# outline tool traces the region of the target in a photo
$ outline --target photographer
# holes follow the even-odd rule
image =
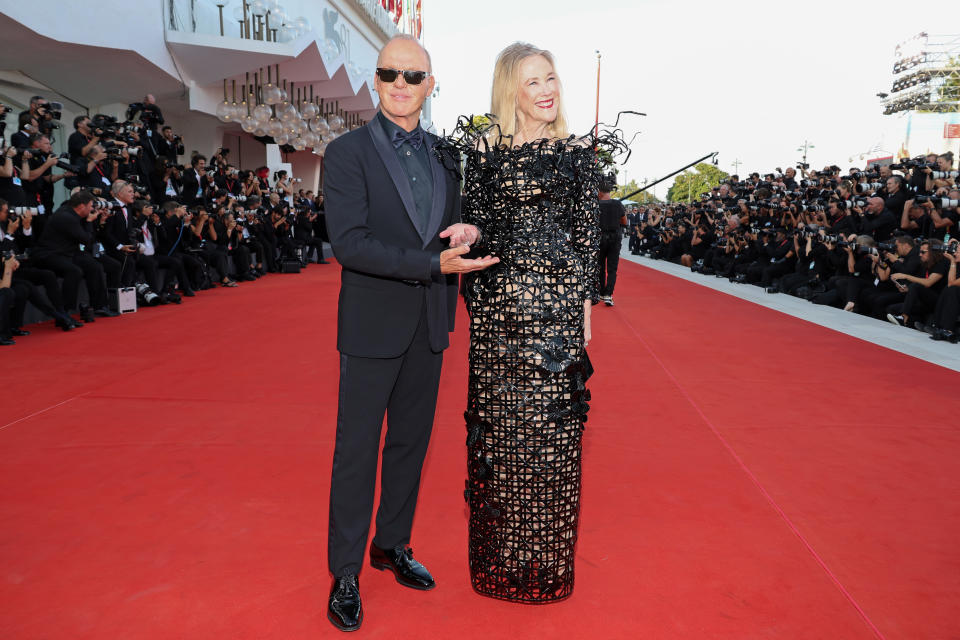
[[[54,184],[59,181],[77,175],[69,171],[61,174],[53,174],[54,166],[62,165],[61,160],[53,152],[48,135],[38,134],[31,139],[30,151],[33,157],[28,161],[31,171],[30,179],[25,181],[23,185],[28,202],[37,209],[40,216],[37,220],[38,224],[36,229],[37,233],[42,232],[42,221],[46,219],[46,215],[54,210]]]
[[[91,126],[91,121],[88,116],[82,115],[75,118],[73,124],[75,131],[68,137],[68,151],[70,158],[70,163],[74,165],[80,165],[88,162],[88,157],[92,150],[100,141],[99,135],[103,131],[95,131]]]
[[[107,295],[104,269],[92,255],[81,251],[81,247],[89,247],[96,241],[90,225],[101,215],[94,208],[95,197],[89,191],[78,190],[51,217],[31,256],[32,266],[52,271],[62,278],[62,297],[65,310],[69,313],[78,309],[78,290],[81,280],[85,280],[94,315],[109,317],[119,315],[107,307]]]
[[[11,286],[17,299],[13,306],[11,321],[14,335],[28,335],[17,331],[23,322],[23,315],[26,302],[30,301],[42,312],[54,318],[57,325],[66,331],[73,328],[74,324],[64,310],[58,280],[53,272],[31,266],[30,261],[26,256],[27,251],[32,247],[36,236],[32,211],[28,210],[19,213],[10,211],[6,202],[0,199],[0,255],[16,256],[19,264],[11,282]],[[41,287],[46,295],[40,292]]]
[[[113,162],[104,148],[96,144],[85,159],[85,165],[78,165],[81,169],[77,176],[78,186],[89,191],[100,197],[108,197],[112,183],[116,180],[117,170],[117,164]]]
[[[890,276],[895,273],[903,273],[914,276],[919,276],[925,271],[919,252],[919,248],[912,237],[904,234],[894,237],[894,246],[892,252],[887,244],[881,244],[875,260],[876,277],[872,286],[866,288],[860,293],[860,311],[879,319],[885,319],[887,307],[904,301],[906,294],[908,282],[891,280]]]
[[[161,204],[171,201],[179,202],[182,198],[182,191],[181,174],[182,166],[169,161],[162,157],[158,160],[151,178],[151,189],[157,202]]]
[[[919,254],[924,268],[924,278],[903,273],[896,273],[889,276],[895,283],[903,281],[908,283],[906,295],[902,303],[890,305],[887,310],[887,318],[891,323],[903,326],[912,326],[912,322],[924,314],[933,311],[936,306],[940,293],[946,285],[950,262],[943,256],[942,245],[924,241],[920,246]]]
[[[213,232],[208,239],[215,241],[222,251],[232,258],[238,281],[251,281],[257,278],[250,273],[251,263],[250,250],[242,243],[242,234],[232,213],[223,208],[220,215],[214,217]]]
[[[268,273],[275,273],[279,271],[277,263],[277,240],[276,229],[273,223],[269,212],[264,212],[260,207],[261,202],[259,196],[251,196],[246,202],[253,221],[250,226],[262,248],[261,260]]]
[[[156,143],[158,158],[164,158],[171,164],[177,164],[178,156],[183,155],[185,151],[182,139],[179,135],[174,135],[172,128],[169,126],[163,126],[161,132],[161,137]]]
[[[924,182],[926,192],[934,192],[940,188],[947,188],[951,186],[951,181],[947,178],[934,178],[934,168],[930,166],[925,166],[923,170]],[[936,171],[945,173],[953,171],[953,156],[952,151],[936,156]]]
[[[24,181],[29,180],[31,176],[29,162],[32,157],[30,150],[25,150],[18,154],[17,147],[10,146],[3,150],[2,165],[0,165],[0,198],[4,199],[11,207],[29,206],[27,202],[26,195],[23,185]]]
[[[837,294],[839,303],[843,304],[843,311],[853,311],[857,305],[861,291],[872,283],[877,276],[876,271],[877,257],[875,243],[872,237],[864,235],[857,236],[851,235],[846,240],[843,247],[847,260],[845,275],[837,277],[834,283],[834,290]]]
[[[314,225],[317,219],[318,214],[305,209],[298,211],[294,228],[294,238],[296,243],[300,246],[304,248],[303,258],[305,262],[309,262],[311,253],[315,254],[315,260],[317,264],[325,264],[329,263],[324,259],[322,240],[314,234]],[[615,268],[612,276],[615,278]],[[609,286],[612,293],[612,285]]]
[[[19,115],[18,130],[10,138],[10,146],[20,149],[24,149],[29,146],[31,137],[39,133],[39,128],[37,120],[33,115],[28,112],[24,112]]]
[[[145,200],[135,200],[132,205],[134,225],[138,228],[141,241],[138,246],[140,254],[137,265],[141,265],[148,260],[155,264],[158,274],[160,269],[164,269],[164,278],[162,282],[157,277],[156,286],[150,284],[150,290],[158,294],[160,304],[174,303],[181,304],[181,298],[174,291],[173,280],[177,281],[185,296],[190,297],[194,295],[182,261],[176,258],[160,252],[160,245],[163,232],[161,219],[153,204]],[[144,297],[148,296],[147,291],[141,291]]]
[[[191,229],[193,236],[191,240],[191,246],[197,249],[208,267],[215,269],[220,277],[220,285],[231,288],[237,287],[237,283],[229,277],[226,249],[219,244],[215,218],[201,207],[194,217]]]
[[[199,154],[191,158],[191,167],[181,175],[182,185],[182,197],[184,202],[188,207],[193,206],[206,205],[209,188],[213,185],[213,177],[206,172],[206,157]]]
[[[933,340],[944,340],[956,344],[958,341],[957,324],[960,319],[960,278],[957,273],[958,243],[955,239],[946,247],[945,256],[949,263],[947,275],[947,284],[940,294],[930,325],[921,325],[919,328],[930,333]]]
[[[215,184],[217,188],[228,193],[234,197],[242,195],[246,196],[242,192],[242,186],[239,177],[239,173],[235,166],[228,163],[225,167],[223,173],[215,177]]]
[[[2,273],[0,273],[0,346],[11,346],[16,343],[12,338],[12,328],[10,324],[11,311],[16,301],[16,295],[11,286],[13,274],[20,264],[14,256],[3,257],[2,264]]]
[[[704,266],[708,267],[712,266],[706,262],[707,252],[715,241],[716,237],[712,231],[713,227],[707,222],[702,222],[694,228],[690,243],[690,252],[681,256],[681,265],[690,267],[697,261],[704,260]]]
[[[143,235],[142,222],[138,220],[134,206],[135,192],[131,184],[123,180],[117,180],[111,187],[112,203],[112,214],[103,225],[102,237],[106,253],[121,264],[120,287],[134,287],[138,270],[142,271],[150,291],[158,295],[162,290],[157,263],[153,256],[153,239]],[[165,302],[162,295],[157,302]],[[151,300],[156,299],[150,295]],[[145,290],[142,295],[147,295]]]
[[[853,207],[853,212],[859,216],[859,234],[864,235],[869,235],[877,242],[885,242],[891,238],[901,216],[894,214],[891,210],[886,208],[883,199],[878,197],[867,198],[867,206],[863,210],[858,206]],[[898,176],[893,176],[889,184],[897,184],[895,180]]]
[[[773,281],[794,270],[796,259],[791,240],[786,237],[786,230],[782,227],[776,227],[764,230],[761,235],[761,243],[758,249],[759,259],[747,268],[746,275],[747,282],[758,282],[764,287],[770,287]]]
[[[611,198],[610,194],[616,188],[613,174],[605,178],[598,192],[599,204],[599,221],[601,233],[596,268],[599,274],[599,287],[598,294],[607,307],[615,305],[612,296],[615,286],[622,242],[622,226],[625,222],[626,212],[621,202]],[[319,255],[322,259],[322,244],[319,244]]]
[[[262,195],[260,183],[253,171],[244,171],[239,173],[239,178],[241,185],[240,195],[242,195],[249,200],[250,198],[255,196],[259,199]]]
[[[275,189],[280,195],[282,199],[292,203],[292,198],[294,191],[291,182],[292,182],[285,170],[280,170],[274,173]]]
[[[186,207],[175,201],[169,200],[161,207],[163,214],[157,229],[159,255],[179,262],[180,266],[170,266],[164,258],[159,258],[161,267],[173,270],[176,274],[181,292],[187,297],[194,297],[196,289],[209,288],[213,285],[205,286],[205,264],[190,249],[190,239],[194,236],[189,228],[193,215],[187,211]],[[181,278],[181,268],[185,277]]]

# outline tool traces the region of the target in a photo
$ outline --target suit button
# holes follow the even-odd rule
[[[415,182],[417,181],[417,179],[414,175],[414,177],[412,177],[412,181]]]

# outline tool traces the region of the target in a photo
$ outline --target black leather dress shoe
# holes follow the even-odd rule
[[[30,331],[19,329],[21,328],[12,328],[11,331],[12,336],[19,337],[30,336]]]
[[[116,317],[120,315],[119,313],[107,307],[101,307],[94,310],[94,315],[101,317]]]
[[[380,570],[392,570],[398,583],[418,590],[429,590],[435,587],[434,579],[421,563],[413,559],[412,551],[409,547],[405,548],[400,546],[390,550],[384,550],[371,543],[370,554],[370,561],[373,568]]]
[[[342,631],[354,631],[360,628],[363,617],[362,605],[359,590],[359,581],[356,575],[349,574],[335,579],[331,592],[328,604],[328,618],[332,624]]]
[[[11,346],[16,344],[14,340],[10,338],[0,338],[0,346]]]

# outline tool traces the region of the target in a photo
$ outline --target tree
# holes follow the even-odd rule
[[[611,195],[612,198],[619,199],[623,198],[631,194],[641,188],[641,185],[638,185],[635,180],[631,180],[625,185],[618,185],[617,189]],[[641,204],[647,204],[657,202],[650,191],[644,191],[630,196],[630,199]]]
[[[700,195],[729,178],[729,174],[709,163],[698,163],[692,170],[688,170],[677,176],[673,184],[667,192],[667,202],[685,202],[698,200]]]

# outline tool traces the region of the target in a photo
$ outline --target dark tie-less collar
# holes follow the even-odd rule
[[[409,143],[418,151],[423,143],[423,130],[419,126],[409,133],[401,130],[395,130],[393,135],[392,142],[395,149],[399,149],[404,143]]]

